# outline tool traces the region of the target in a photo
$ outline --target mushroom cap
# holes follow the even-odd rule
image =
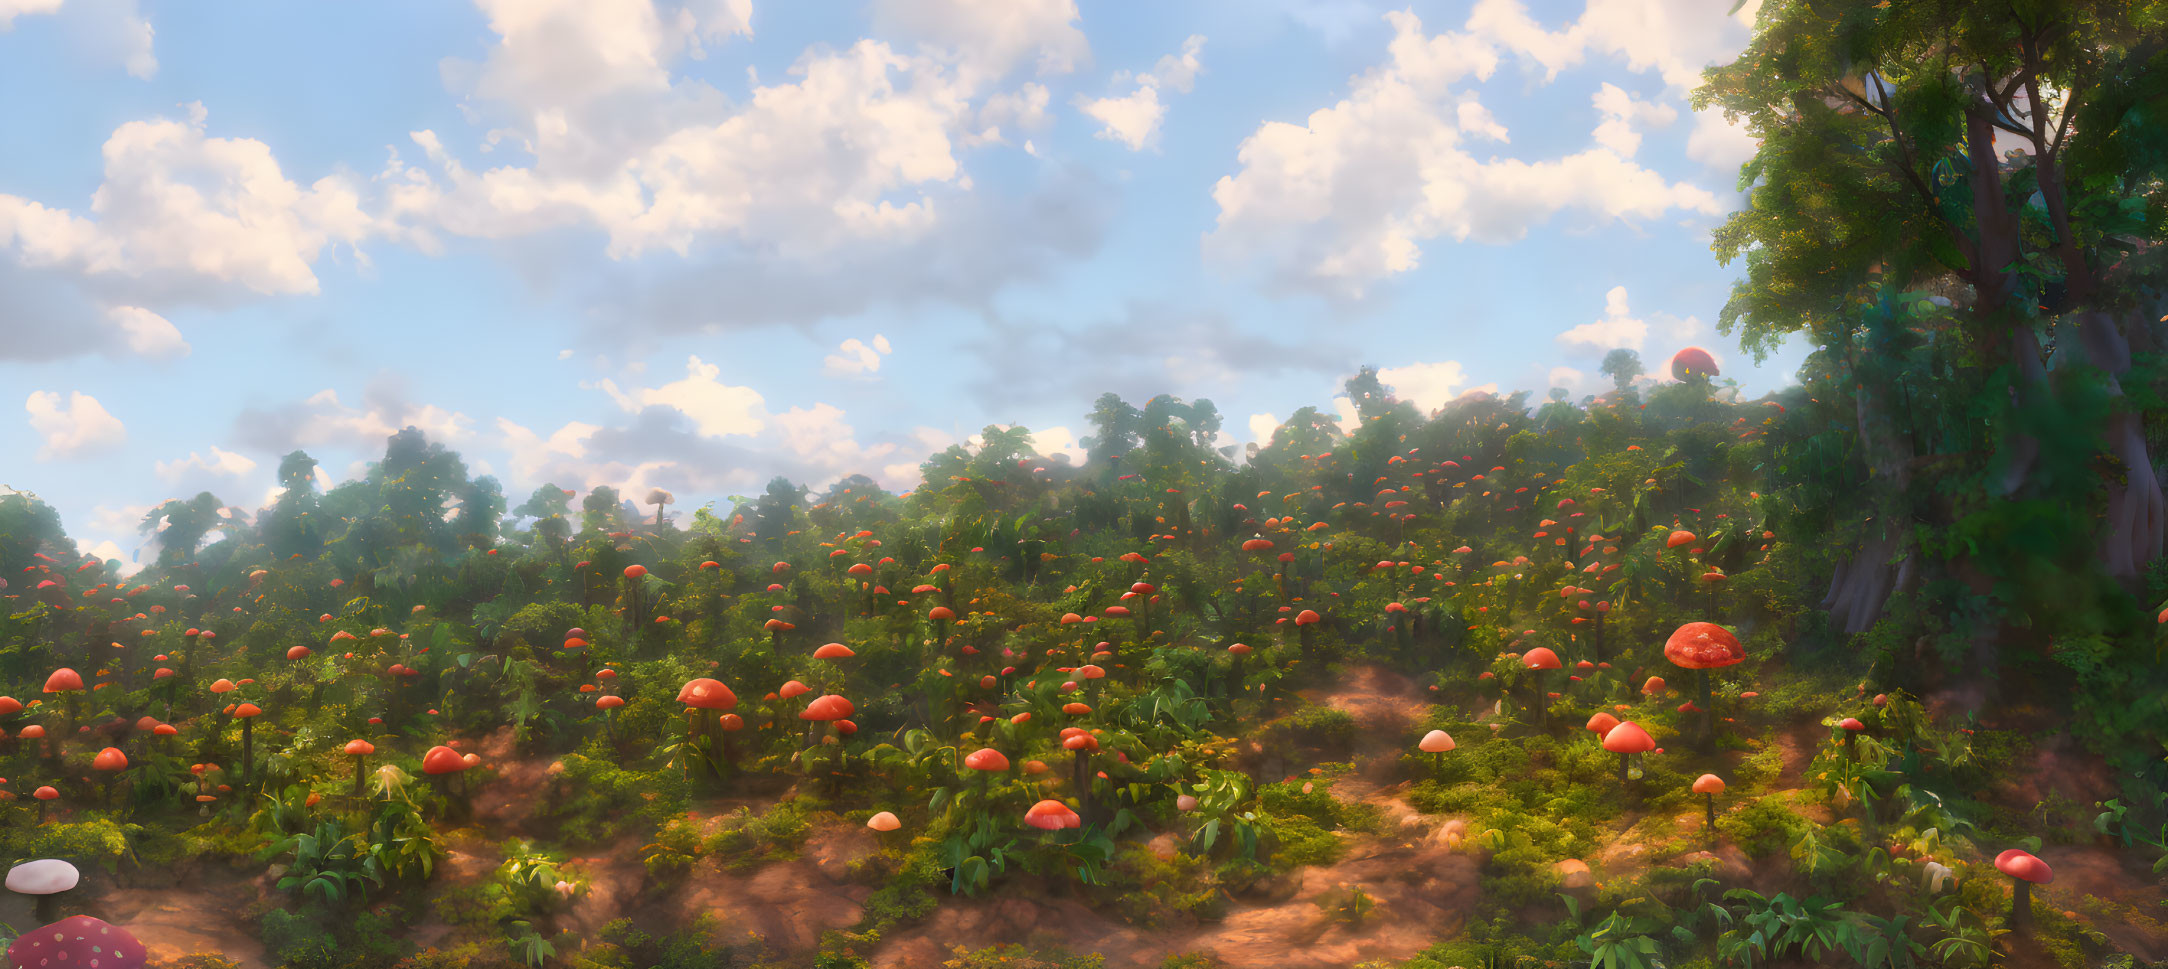
[[[824,659],[836,659],[853,657],[856,653],[841,643],[828,643],[816,649],[813,654],[813,658]]]
[[[128,765],[128,759],[122,751],[114,747],[107,747],[100,751],[94,758],[92,765],[94,770],[110,772],[116,772],[126,769]]]
[[[845,719],[852,715],[855,709],[851,702],[840,696],[831,694],[822,696],[813,701],[799,716],[803,720],[833,721]]]
[[[439,745],[431,748],[426,752],[422,760],[422,767],[425,774],[436,775],[461,772],[469,768],[467,763],[459,753],[446,746]]]
[[[875,831],[884,832],[898,830],[901,826],[900,820],[893,812],[883,811],[872,816],[867,823],[867,827]]]
[[[2010,849],[2000,853],[1993,862],[1997,870],[2011,877],[2035,884],[2051,883],[2053,876],[2052,869],[2042,860],[2022,849]]]
[[[1431,753],[1440,753],[1454,750],[1457,745],[1447,732],[1441,729],[1433,729],[1423,736],[1419,742],[1418,746],[1421,751]]]
[[[625,702],[622,696],[611,694],[598,697],[595,704],[598,709],[607,710],[622,707]]]
[[[233,715],[237,718],[244,719],[250,719],[262,714],[262,710],[253,703],[244,702],[235,706]]]
[[[1304,609],[1295,617],[1295,624],[1299,626],[1312,625],[1322,620],[1319,614],[1312,610]]]
[[[1034,804],[1025,814],[1026,824],[1045,830],[1054,830],[1080,827],[1081,819],[1077,813],[1058,801],[1047,799]]]
[[[1602,737],[1621,722],[1609,712],[1600,711],[1592,715],[1586,724],[1585,729]]]
[[[1717,376],[1720,372],[1711,354],[1704,349],[1696,346],[1689,346],[1678,351],[1670,361],[1670,369],[1674,378],[1682,381],[1693,375]]]
[[[1679,667],[1689,669],[1711,669],[1733,665],[1745,659],[1743,647],[1732,633],[1717,624],[1705,622],[1691,622],[1680,627],[1666,642],[1664,652],[1666,659]]]
[[[1708,794],[1722,793],[1726,788],[1725,782],[1719,777],[1713,774],[1704,774],[1695,780],[1692,786],[1693,793]]]
[[[1641,727],[1631,721],[1626,721],[1613,728],[1604,735],[1602,747],[1608,752],[1625,754],[1644,753],[1654,749],[1656,745],[1648,733]]]
[[[1668,536],[1666,542],[1666,548],[1675,548],[1692,543],[1697,538],[1692,532],[1683,530],[1674,530]]]
[[[83,681],[79,673],[69,668],[60,668],[52,673],[44,685],[43,692],[50,693],[83,690]]]
[[[344,745],[343,752],[351,756],[365,756],[376,752],[373,744],[361,739],[354,739]]]
[[[0,715],[9,715],[19,712],[23,709],[22,703],[10,696],[0,696]]]
[[[992,748],[982,748],[964,757],[964,765],[971,769],[990,772],[1008,770],[1010,766],[1009,760],[999,751]]]
[[[81,969],[138,969],[146,964],[147,954],[143,945],[124,929],[87,915],[76,915],[22,934],[7,950],[7,958],[15,966],[72,966]]]
[[[216,680],[209,686],[209,690],[215,694],[221,694],[235,690],[238,687],[229,679],[225,678],[221,678]]]
[[[1848,717],[1840,721],[1838,725],[1841,729],[1852,732],[1857,732],[1865,729],[1865,724],[1856,718]]]
[[[1653,695],[1664,692],[1667,688],[1667,684],[1661,676],[1649,676],[1640,690],[1645,695]]]
[[[1537,670],[1557,669],[1561,667],[1561,663],[1555,652],[1545,647],[1537,647],[1527,651],[1521,659],[1526,669]]]
[[[62,859],[39,859],[20,863],[11,868],[6,877],[5,886],[9,891],[26,895],[46,895],[69,891],[76,887],[80,879],[80,873],[74,865]]]
[[[38,787],[32,795],[39,800],[51,800],[56,799],[60,796],[58,791],[54,788],[48,785]]]
[[[709,678],[696,678],[686,682],[677,698],[679,704],[700,709],[717,710],[731,710],[737,703],[737,698],[729,688],[720,682]]]
[[[810,687],[798,680],[789,680],[778,689],[777,694],[781,699],[791,699],[810,691]]]

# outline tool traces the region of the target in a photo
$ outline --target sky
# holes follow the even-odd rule
[[[1352,415],[1340,385],[1363,364],[1426,410],[1472,389],[1600,392],[1603,353],[1634,347],[1657,372],[1678,347],[1704,345],[1750,397],[1791,383],[1804,349],[1793,344],[1758,365],[1713,327],[1740,269],[1716,264],[1709,234],[1740,202],[1738,171],[1755,146],[1744,130],[1687,104],[1703,66],[1730,61],[1749,39],[1757,2],[1730,14],[1728,0],[1483,0],[1389,5],[1357,0],[882,0],[810,3],[739,0],[391,0],[367,4],[129,0],[0,0],[0,485],[48,499],[84,548],[132,567],[148,551],[138,527],[147,509],[204,490],[251,512],[275,498],[278,458],[297,447],[318,458],[323,486],[360,475],[394,430],[415,425],[500,481],[514,505],[540,484],[672,490],[681,508],[757,492],[777,473],[817,488],[853,472],[908,490],[924,457],[994,424],[1029,427],[1041,451],[1077,456],[1097,396],[1210,398],[1225,417],[1222,445],[1259,441],[1303,405]]]

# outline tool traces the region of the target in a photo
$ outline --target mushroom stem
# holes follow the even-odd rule
[[[2031,921],[2031,883],[2020,879],[2013,879],[2014,888],[2010,923],[2012,931],[2021,934],[2029,932]]]
[[[1707,669],[1698,669],[1697,676],[1703,727],[1702,736],[1702,744],[1705,749],[1713,745],[1713,706],[1709,676]]]
[[[242,789],[246,790],[249,786],[252,774],[252,718],[241,719],[243,738],[243,750],[241,783]]]
[[[1547,697],[1543,687],[1541,678],[1543,674],[1541,670],[1532,670],[1533,698],[1536,730],[1539,734],[1544,732],[1547,709]]]
[[[1709,832],[1713,834],[1714,826],[1714,793],[1710,792],[1705,795],[1706,800],[1705,807],[1706,827]]]
[[[366,761],[366,755],[358,755],[355,759],[356,766],[353,780],[352,795],[357,799],[362,795]]]
[[[60,892],[39,895],[35,904],[35,916],[39,923],[48,925],[57,920],[57,911]]]
[[[1629,762],[1630,754],[1622,752],[1619,756],[1620,758],[1619,779],[1622,789],[1629,781]]]

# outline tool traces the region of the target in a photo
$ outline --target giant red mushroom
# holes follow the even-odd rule
[[[43,692],[49,694],[60,693],[63,701],[63,718],[61,735],[66,735],[66,728],[74,724],[74,696],[84,690],[84,683],[79,673],[72,669],[64,667],[56,670],[49,676],[43,687]],[[50,743],[52,756],[57,758],[60,753],[60,741],[57,735]]]
[[[1737,638],[1730,632],[1717,624],[1706,622],[1691,622],[1682,626],[1671,635],[1664,648],[1665,658],[1676,666],[1696,671],[1703,721],[1702,742],[1705,747],[1713,742],[1713,703],[1711,699],[1708,670],[1731,666],[1743,661],[1745,654]]]
[[[343,753],[356,759],[352,794],[357,798],[361,797],[367,757],[375,752],[374,745],[365,740],[356,738],[343,746]]]
[[[1539,647],[1528,650],[1521,658],[1525,668],[1531,671],[1536,727],[1539,733],[1544,730],[1548,704],[1548,694],[1543,688],[1542,671],[1561,668],[1561,662],[1554,652],[1546,647]]]
[[[2013,899],[2010,923],[2012,931],[2022,934],[2028,932],[2031,921],[2031,885],[2051,883],[2053,876],[2052,869],[2042,860],[2022,849],[2010,849],[2000,853],[1994,860],[1995,869],[2013,879]]]
[[[850,701],[840,695],[828,694],[814,699],[799,715],[800,719],[808,721],[807,747],[812,747],[822,740],[819,731],[822,724],[829,724],[846,719],[856,710]]]
[[[990,782],[993,773],[1010,770],[1010,763],[1007,757],[997,750],[989,747],[979,749],[964,757],[963,762],[965,767],[978,773],[980,781],[979,786],[980,804],[984,805],[987,801]]]
[[[684,749],[681,755],[681,773],[688,777],[696,737],[701,731],[702,711],[711,711],[710,717],[733,709],[738,702],[734,693],[725,684],[710,678],[695,678],[684,683],[677,700],[687,708],[687,731]]]
[[[423,756],[422,767],[424,773],[449,802],[454,798],[447,777],[465,772],[470,766],[466,759],[457,751],[442,744],[429,749]],[[463,803],[455,801],[455,807],[463,812]]]
[[[1692,786],[1692,791],[1705,796],[1706,823],[1708,831],[1714,832],[1714,796],[1723,792],[1726,788],[1725,782],[1715,774],[1704,774],[1695,780]]]
[[[1689,346],[1678,351],[1670,361],[1670,369],[1674,379],[1684,382],[1697,377],[1705,380],[1721,374],[1711,354],[1706,350],[1697,346]]]
[[[1081,824],[1081,816],[1059,801],[1048,799],[1039,801],[1026,811],[1024,820],[1029,825],[1047,831],[1053,831],[1069,828],[1078,828]]]
[[[1425,734],[1419,741],[1418,746],[1419,750],[1433,755],[1433,768],[1442,769],[1443,753],[1454,750],[1457,745],[1447,732],[1441,729],[1434,729]]]
[[[1624,721],[1605,734],[1602,745],[1606,751],[1620,755],[1620,782],[1622,787],[1629,781],[1629,762],[1631,755],[1645,753],[1656,748],[1653,739],[1643,728],[1631,721]]]

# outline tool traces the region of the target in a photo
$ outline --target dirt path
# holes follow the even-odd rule
[[[1270,899],[1231,902],[1223,920],[1182,931],[1145,931],[1093,910],[1077,899],[1016,892],[980,899],[948,900],[924,922],[897,932],[872,959],[879,969],[919,969],[939,965],[957,946],[978,947],[1003,942],[1058,944],[1076,951],[1103,954],[1112,969],[1156,969],[1169,954],[1208,952],[1230,969],[1341,969],[1371,960],[1402,961],[1457,930],[1479,894],[1478,859],[1456,849],[1462,826],[1418,813],[1400,795],[1408,785],[1395,777],[1405,735],[1429,706],[1410,681],[1379,667],[1359,667],[1329,688],[1305,698],[1350,713],[1360,725],[1352,772],[1337,779],[1330,789],[1337,798],[1376,807],[1385,823],[1382,833],[1348,834],[1345,855],[1336,864],[1295,872]],[[1316,903],[1330,893],[1357,887],[1374,899],[1375,909],[1357,926],[1336,922]]]
[[[173,960],[197,953],[219,953],[246,969],[268,969],[273,963],[244,917],[245,910],[262,896],[267,879],[262,876],[198,866],[178,873],[142,873],[128,886],[109,884],[68,914],[88,914],[125,929],[143,943],[152,960]],[[28,928],[33,923],[26,905],[19,919],[9,923]]]

